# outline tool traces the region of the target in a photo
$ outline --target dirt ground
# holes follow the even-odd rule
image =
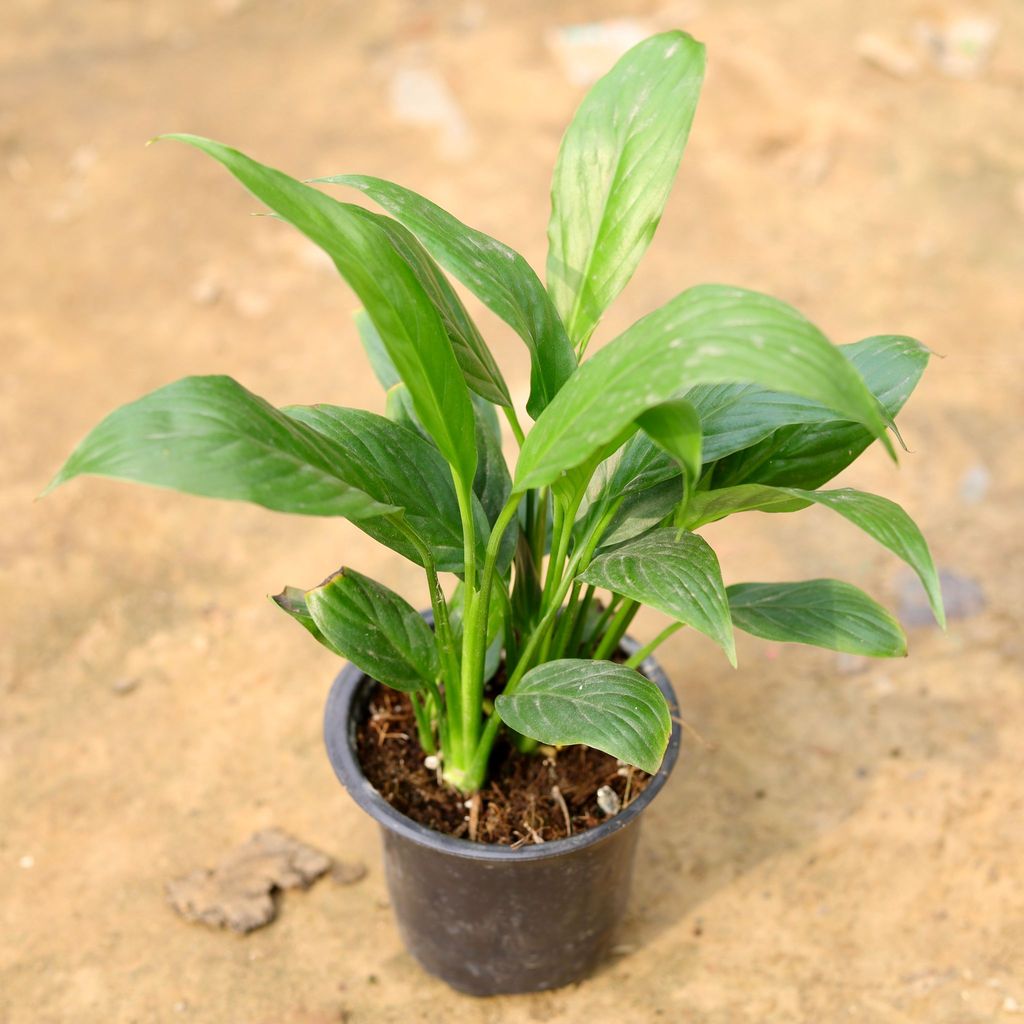
[[[916,35],[961,9],[932,2],[801,0],[480,4],[154,0],[9,0],[0,6],[0,296],[2,468],[0,703],[0,1020],[7,1024],[194,1021],[255,1024],[689,1021],[709,1024],[1024,1020],[1024,691],[1021,668],[1022,333],[1024,315],[1024,7],[990,0],[967,11],[996,19],[996,46],[975,77],[957,77],[922,54]],[[409,184],[543,264],[548,180],[561,131],[582,94],[552,30],[615,17],[687,28],[710,45],[710,72],[679,182],[647,262],[600,330],[601,341],[692,282],[721,281],[772,291],[801,307],[839,343],[886,331],[915,334],[940,353],[900,421],[911,451],[898,470],[872,452],[844,480],[895,497],[920,521],[943,568],[984,591],[985,608],[967,600],[946,637],[929,625],[912,627],[910,659],[875,663],[741,637],[738,672],[701,636],[674,636],[662,655],[701,743],[689,739],[675,777],[648,814],[632,906],[613,959],[586,984],[544,995],[474,1002],[424,975],[402,948],[387,903],[375,829],[333,780],[320,740],[321,707],[336,665],[264,599],[285,584],[312,585],[344,560],[423,602],[418,577],[347,524],[296,518],[89,479],[32,502],[84,431],[115,405],[188,373],[227,372],[274,401],[381,406],[349,319],[355,301],[316,252],[281,224],[248,216],[258,208],[216,165],[182,146],[141,144],[159,131],[186,130],[221,138],[300,176],[364,170]],[[163,885],[270,825],[370,870],[364,881],[287,893],[277,922],[245,938],[185,923],[167,907]],[[855,581],[895,607],[910,601],[900,564],[823,509],[788,517],[749,516],[711,531],[728,581],[833,575]],[[471,301],[520,398],[528,385],[524,347]],[[660,627],[653,615],[636,623],[642,637]]]

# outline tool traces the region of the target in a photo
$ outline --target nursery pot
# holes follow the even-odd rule
[[[675,763],[680,741],[676,701],[670,682],[652,658],[641,669],[661,689],[672,709],[674,725],[663,765],[641,794],[619,813],[590,830],[559,840],[514,849],[451,837],[414,822],[388,804],[365,778],[356,754],[356,730],[365,713],[375,682],[350,664],[339,673],[330,692],[325,711],[325,741],[333,770],[354,800],[377,821],[382,833],[385,870],[391,903],[406,947],[425,969],[458,990],[476,996],[531,992],[559,987],[581,979],[604,957],[626,906],[642,814],[664,785]],[[637,648],[628,638],[622,646],[629,653]]]

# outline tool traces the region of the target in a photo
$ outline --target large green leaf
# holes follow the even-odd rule
[[[761,425],[772,428],[759,439],[750,437],[737,446],[733,435],[733,454],[716,465],[715,482],[718,487],[750,482],[809,488],[819,487],[851,464],[872,443],[873,435],[859,423],[840,418],[823,407],[803,407],[799,414],[776,403],[774,414],[760,415]],[[886,335],[868,338],[839,349],[859,372],[889,417],[895,417],[920,379],[929,359],[929,350],[914,338]],[[725,412],[716,423],[704,418],[706,433],[720,429],[748,415],[745,396],[740,396],[733,409]]]
[[[687,290],[660,309],[643,318],[581,366],[536,423],[522,447],[515,477],[517,491],[550,483],[564,470],[581,463],[643,412],[698,383],[748,381],[818,401],[842,415],[863,423],[892,451],[882,409],[850,362],[808,321],[785,303],[751,291],[721,286],[699,286]]]
[[[788,490],[754,484],[702,491],[694,495],[687,509],[685,527],[691,530],[696,530],[709,523],[717,521],[735,513],[747,511],[759,511],[775,513],[794,512],[808,507],[809,501],[796,496]]]
[[[504,506],[511,492],[511,477],[503,454],[500,425],[493,406],[478,398],[474,401],[475,413],[475,435],[478,452],[478,465],[473,487],[484,509],[489,523],[493,524]]]
[[[479,459],[472,487],[486,514],[488,522],[493,525],[511,492],[511,478],[502,451],[501,429],[494,406],[477,393],[473,397],[475,428],[475,441]],[[387,417],[393,421],[422,433],[422,428],[415,416],[406,388],[389,358],[371,321],[361,311],[356,318],[361,339],[376,377],[387,390]]]
[[[355,315],[354,319],[360,339],[374,374],[381,386],[387,391],[400,382],[400,377],[373,322],[365,310],[359,310]]]
[[[393,422],[415,433],[436,449],[431,439],[422,426],[416,414],[409,390],[405,384],[400,381],[386,391],[385,402],[385,416]]]
[[[307,592],[305,598],[308,612],[333,649],[374,679],[396,689],[407,692],[419,689],[438,676],[440,669],[434,635],[420,614],[407,602],[388,588],[348,568],[343,568],[317,587]]]
[[[248,501],[277,511],[324,516],[345,516],[357,521],[398,511],[394,503],[372,497],[338,471],[338,461],[343,452],[315,431],[286,415],[227,376],[185,377],[111,413],[80,443],[51,483],[48,490],[78,475],[93,474],[154,485],[203,496]]]
[[[738,628],[761,638],[777,641],[802,643],[848,653],[882,657],[905,656],[906,639],[896,619],[874,600],[854,586],[838,580],[819,579],[795,583],[754,583],[736,584],[727,588],[733,624]]]
[[[551,745],[586,744],[652,774],[659,770],[671,733],[671,719],[668,704],[656,685],[632,669],[607,661],[564,659],[543,664],[528,671],[513,694],[497,696],[496,707],[502,721],[518,732]]]
[[[638,425],[657,445],[671,456],[682,468],[688,480],[688,486],[692,486],[700,475],[702,463],[702,438],[701,421],[693,405],[684,399],[673,399],[646,410],[637,419]]]
[[[645,489],[626,493],[621,504],[602,536],[597,550],[599,554],[631,539],[645,534],[661,524],[679,505],[683,497],[681,476],[677,475]]]
[[[573,343],[586,342],[607,307],[628,282],[655,233],[686,143],[704,74],[705,48],[684,32],[670,31],[651,37],[630,50],[587,94],[563,138],[553,177],[547,272],[549,289]]]
[[[514,250],[485,234],[467,226],[435,204],[414,192],[382,179],[363,175],[339,175],[318,180],[352,186],[364,192],[413,232],[436,260],[518,333],[531,351],[531,391],[527,409],[536,419],[576,368],[576,358],[563,326],[543,286],[528,263]]]
[[[332,443],[333,463],[342,477],[381,502],[404,509],[404,517],[432,553],[438,569],[455,572],[463,571],[464,543],[458,502],[449,467],[437,449],[412,429],[371,412],[323,404],[312,406],[291,406],[283,412],[309,426]],[[357,521],[359,528],[419,564],[420,560],[415,548],[390,519],[378,518]],[[486,536],[487,520],[481,508],[475,507],[477,532]]]
[[[591,478],[574,522],[573,533],[577,545],[582,543],[595,523],[615,501],[621,502],[603,536],[601,547],[620,542],[652,527],[677,505],[682,497],[681,483],[672,488],[673,501],[651,521],[647,514],[650,507],[643,494],[666,481],[679,480],[681,473],[678,463],[642,431],[637,431],[625,445],[598,466]],[[644,525],[638,524],[637,519],[648,517]],[[619,536],[619,526],[626,530],[625,535]],[[654,503],[660,509],[660,500]]]
[[[341,654],[322,632],[310,613],[306,601],[306,592],[300,588],[286,586],[282,592],[271,597],[277,606],[288,614],[324,646],[336,654]]]
[[[733,666],[736,659],[729,607],[717,557],[706,541],[694,534],[668,527],[652,531],[596,558],[579,578],[586,583],[603,588],[650,606],[704,633],[721,645]]]
[[[835,414],[817,403],[791,395],[780,393],[761,386],[749,384],[700,384],[686,392],[686,397],[700,416],[704,438],[704,461],[710,463],[756,443],[783,426],[804,422],[835,419]],[[845,346],[839,346],[838,351],[843,352]]]
[[[364,216],[371,219],[385,231],[396,251],[402,256],[433,303],[443,322],[455,355],[467,384],[478,396],[505,406],[512,406],[507,386],[493,357],[478,330],[446,277],[412,232],[396,220],[364,210]]]
[[[936,619],[944,628],[945,618],[938,573],[923,534],[903,508],[889,499],[850,488],[820,491],[751,484],[702,492],[696,495],[687,510],[687,527],[693,530],[737,512],[755,510],[769,512],[791,512],[813,503],[828,507],[853,523],[908,564],[919,576],[927,594]]]
[[[887,498],[849,488],[844,488],[826,491],[811,491],[787,487],[788,493],[831,509],[851,522],[907,563],[919,576],[927,594],[934,615],[940,626],[945,627],[945,617],[939,577],[926,540],[917,525],[902,507]]]
[[[420,420],[463,481],[472,481],[476,466],[476,450],[473,441],[473,412],[468,390],[441,317],[404,256],[395,249],[390,233],[364,209],[344,204],[225,145],[193,135],[178,134],[165,136],[195,146],[223,164],[247,189],[326,252],[362,301],[403,381],[408,387]]]
[[[634,435],[623,448],[604,464],[607,468],[605,478],[607,482],[603,490],[604,497],[610,501],[624,495],[645,490],[679,475],[678,463],[645,433],[641,431]]]

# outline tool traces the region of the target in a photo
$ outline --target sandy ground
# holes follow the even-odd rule
[[[0,1013],[3,1023],[195,1021],[300,1024],[335,1022],[943,1022],[1011,1021],[1024,1011],[1022,581],[1021,339],[1024,248],[1024,9],[1009,0],[980,5],[1001,27],[993,56],[976,79],[951,78],[928,62],[913,68],[915,19],[942,17],[942,4],[782,2],[483,4],[9,0],[0,7],[0,278],[3,640],[0,655]],[[424,975],[402,949],[387,904],[375,830],[334,781],[320,743],[321,706],[336,665],[264,599],[284,583],[311,585],[344,560],[423,602],[417,576],[346,524],[286,517],[100,481],[79,481],[40,503],[32,500],[74,443],[112,406],[189,372],[227,372],[278,403],[319,400],[380,407],[348,318],[355,301],[314,250],[280,224],[248,217],[257,207],[217,166],[181,146],[142,147],[158,131],[188,130],[219,137],[301,176],[353,170],[384,174],[424,192],[543,265],[547,181],[561,131],[581,94],[545,38],[548,28],[615,16],[686,26],[710,45],[711,71],[682,174],[650,257],[599,333],[603,340],[688,284],[714,279],[772,291],[802,307],[838,342],[887,331],[915,334],[941,353],[900,421],[912,452],[897,471],[875,452],[844,479],[899,499],[922,524],[943,567],[982,586],[987,607],[954,622],[947,637],[930,627],[912,628],[910,659],[879,664],[743,639],[736,673],[703,637],[673,637],[662,658],[705,745],[689,741],[676,776],[649,814],[632,907],[615,958],[583,986],[532,997],[473,1002]],[[244,939],[184,923],[164,903],[165,880],[215,859],[258,828],[275,825],[370,870],[364,882],[287,894],[277,923]],[[896,605],[905,582],[897,562],[823,510],[791,518],[750,516],[712,531],[728,581],[837,575]],[[505,327],[471,303],[521,398],[528,382],[525,351]],[[449,89],[436,126],[409,123],[405,96],[421,97],[436,75]],[[857,53],[861,33],[874,33],[910,67],[877,68]],[[659,627],[655,616],[637,621],[640,636]]]

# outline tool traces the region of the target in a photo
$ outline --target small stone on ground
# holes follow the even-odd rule
[[[213,869],[199,869],[167,883],[167,897],[173,908],[188,920],[245,933],[270,923],[277,915],[276,891],[291,888],[306,888],[332,868],[332,861],[327,855],[300,842],[279,829],[271,828],[254,833],[250,839],[233,850]],[[338,865],[345,869],[353,882],[358,880],[357,872],[361,865]]]

